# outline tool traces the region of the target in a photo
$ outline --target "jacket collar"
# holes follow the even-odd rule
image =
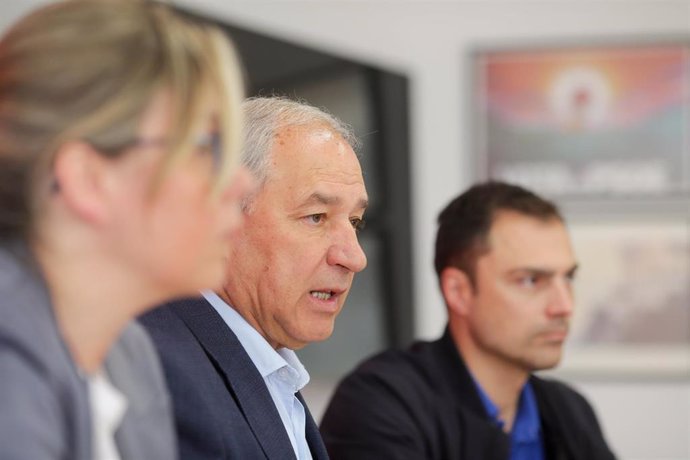
[[[181,302],[171,307],[187,325],[198,341],[214,362],[234,399],[240,408],[257,440],[268,458],[284,457],[287,452],[294,452],[288,436],[283,430],[277,430],[276,427],[282,427],[282,423],[263,379],[235,335],[218,314],[205,300],[197,301]]]
[[[436,375],[444,375],[442,385],[450,400],[454,401],[456,406],[468,411],[475,416],[488,422],[490,421],[471,376],[455,344],[448,326],[441,338],[431,343]],[[555,460],[578,458],[574,453],[581,450],[576,444],[576,437],[562,435],[570,432],[575,424],[568,411],[563,411],[563,401],[557,400],[554,392],[544,387],[549,383],[531,374],[529,381],[533,388],[537,403],[545,444],[546,457]],[[497,439],[505,438],[502,442],[508,442],[508,437],[499,429],[492,426],[491,433],[485,433]]]
[[[458,350],[450,332],[449,327],[446,327],[445,331],[441,338],[431,344],[433,351],[432,356],[437,357],[437,362],[433,364],[437,366],[436,373],[444,375],[443,382],[449,395],[451,395],[456,404],[468,409],[472,414],[483,419],[490,420],[485,409],[471,375],[465,364],[463,359]]]
[[[206,300],[181,301],[172,306],[177,315],[185,322],[198,341],[214,362],[229,391],[244,415],[248,424],[262,448],[267,458],[286,458],[286,454],[295,459],[293,449],[278,412],[262,377],[232,330],[228,327],[220,316]],[[305,408],[306,424],[306,438],[314,459],[328,459],[316,424],[299,392],[298,397]]]

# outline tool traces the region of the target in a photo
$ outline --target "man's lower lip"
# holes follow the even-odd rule
[[[310,295],[309,297],[314,301],[319,310],[330,312],[337,312],[338,308],[339,308],[336,294],[327,299],[321,299]]]
[[[564,341],[567,337],[568,333],[567,331],[556,331],[552,332],[548,332],[543,334],[544,339],[551,342],[560,342]]]

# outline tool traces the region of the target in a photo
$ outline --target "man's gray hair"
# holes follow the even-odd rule
[[[245,119],[244,138],[241,160],[243,165],[247,167],[256,179],[260,188],[264,183],[269,173],[270,155],[276,134],[285,127],[318,124],[323,125],[339,135],[356,151],[360,144],[351,127],[334,116],[321,109],[310,105],[302,101],[297,101],[282,97],[254,97],[244,101],[242,105]]]

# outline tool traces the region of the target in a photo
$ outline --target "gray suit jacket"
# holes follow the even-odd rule
[[[0,460],[88,460],[92,459],[91,422],[87,384],[77,368],[58,329],[47,290],[37,268],[24,244],[0,245]],[[137,323],[131,323],[107,356],[106,369],[111,381],[127,398],[128,408],[115,439],[123,460],[169,460],[177,457],[169,399],[158,358],[149,337]]]

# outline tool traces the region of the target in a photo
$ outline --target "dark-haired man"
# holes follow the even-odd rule
[[[440,215],[436,246],[435,265],[449,317],[446,333],[435,342],[418,342],[406,351],[387,351],[365,362],[340,384],[320,426],[332,460],[348,459],[587,460],[606,460],[615,458],[605,441],[592,408],[583,397],[565,384],[533,376],[533,371],[552,368],[559,363],[573,308],[572,283],[577,267],[564,221],[555,205],[522,188],[495,181],[474,186],[451,202]]]

